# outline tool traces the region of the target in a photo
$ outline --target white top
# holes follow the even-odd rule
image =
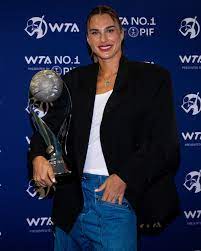
[[[100,127],[105,106],[113,90],[108,91],[102,94],[97,94],[95,98],[92,121],[89,140],[86,158],[83,173],[88,173],[100,175],[104,175],[109,176],[109,175],[105,161],[102,150],[100,139]]]

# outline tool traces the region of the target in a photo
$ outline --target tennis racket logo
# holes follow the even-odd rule
[[[189,36],[190,39],[192,39],[198,36],[200,32],[200,26],[197,20],[197,19],[196,15],[194,18],[186,18],[181,21],[180,28],[179,30],[182,35],[186,37]]]
[[[183,184],[185,188],[189,191],[195,190],[194,191],[194,193],[198,193],[201,192],[201,180],[200,182],[201,174],[201,170],[199,171],[193,171],[189,173],[186,175],[184,184]]]
[[[200,113],[201,109],[201,98],[199,96],[199,92],[196,94],[187,94],[183,99],[183,104],[181,106],[183,110],[187,113],[191,113],[193,115],[198,115],[196,114]]]
[[[32,37],[32,36],[36,35],[36,39],[39,39],[45,36],[48,30],[48,28],[47,24],[44,19],[44,15],[41,17],[34,17],[30,18],[27,22],[27,27],[26,25],[25,31],[26,31],[28,35]]]

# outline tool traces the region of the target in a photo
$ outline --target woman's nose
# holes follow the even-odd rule
[[[107,41],[107,37],[105,33],[101,33],[100,38],[101,42],[103,42]]]

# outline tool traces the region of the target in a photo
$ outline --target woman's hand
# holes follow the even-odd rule
[[[47,159],[42,156],[38,156],[34,158],[33,163],[33,178],[37,185],[40,186],[44,187],[49,186],[49,187],[53,185],[53,183],[56,183],[55,176],[53,172],[53,169],[51,165],[47,160]]]
[[[125,191],[127,186],[125,182],[117,175],[115,174],[111,174],[106,180],[98,189],[95,189],[95,192],[98,192],[104,190],[104,193],[101,200],[106,201],[114,203],[117,199],[119,204],[122,204],[123,199]]]

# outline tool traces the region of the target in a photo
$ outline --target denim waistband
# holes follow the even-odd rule
[[[86,187],[86,185],[89,190],[90,188],[90,187],[94,189],[94,187],[98,188],[98,186],[99,186],[105,182],[105,180],[110,176],[100,175],[87,173],[83,173],[82,178],[82,187]]]
[[[110,176],[100,175],[87,173],[83,173],[82,178],[82,179],[89,180],[96,180],[105,179],[109,177]]]

